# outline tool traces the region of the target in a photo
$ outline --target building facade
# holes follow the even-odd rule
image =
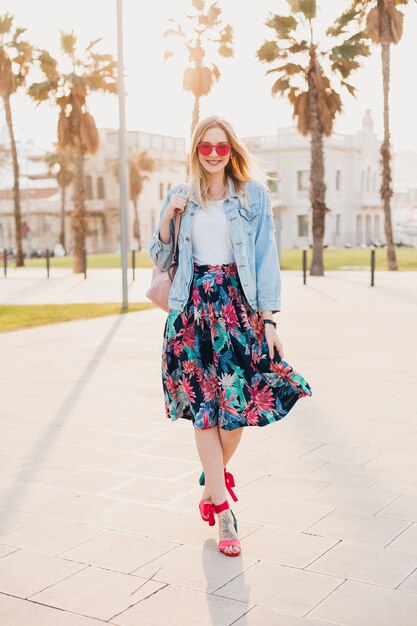
[[[367,245],[373,242],[384,242],[383,213],[379,196],[380,178],[379,154],[380,144],[373,130],[373,122],[368,109],[363,120],[362,129],[353,136],[336,134],[324,138],[326,205],[330,210],[326,215],[324,245],[338,247]],[[312,217],[309,198],[310,138],[302,136],[295,127],[279,128],[276,136],[249,137],[244,140],[248,146],[260,160],[260,166],[269,171],[278,248],[303,248],[312,244]]]
[[[100,145],[97,154],[85,156],[85,198],[88,220],[86,247],[88,253],[115,252],[120,250],[120,230],[119,187],[116,173],[118,153],[118,132],[113,129],[99,129]],[[35,250],[52,249],[59,240],[61,217],[61,192],[54,178],[49,175],[43,158],[47,152],[27,143],[18,146],[20,167],[21,209],[24,237],[24,252],[29,256]],[[186,164],[185,139],[134,131],[128,133],[128,146],[133,155],[145,150],[154,162],[154,170],[145,182],[138,201],[142,246],[145,247],[155,228],[163,199],[170,186],[186,178]],[[0,248],[15,248],[15,225],[13,207],[12,175],[10,171],[2,175],[0,195]],[[73,185],[66,187],[65,220],[66,248],[69,253],[72,248],[71,215],[73,207]],[[137,242],[133,236],[134,211],[132,201],[129,205],[129,247],[137,249]]]

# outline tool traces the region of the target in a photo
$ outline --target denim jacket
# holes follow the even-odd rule
[[[224,201],[224,209],[227,219],[232,241],[237,269],[244,293],[251,307],[262,312],[270,309],[273,313],[280,311],[281,305],[281,276],[270,197],[267,188],[255,181],[244,182],[245,191],[250,207],[249,211],[241,204],[234,188],[232,180],[228,178],[228,196]],[[188,301],[194,271],[191,236],[193,217],[201,207],[190,198],[182,215],[178,240],[178,267],[170,290],[169,303],[170,309],[182,311]],[[175,220],[171,219],[170,226],[171,239],[169,243],[163,243],[159,237],[162,218],[173,193],[187,194],[187,186],[179,183],[169,190],[161,210],[158,225],[151,238],[148,248],[152,261],[162,270],[167,270],[172,261],[173,253]]]

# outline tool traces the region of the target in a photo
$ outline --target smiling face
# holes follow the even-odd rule
[[[224,170],[230,158],[230,153],[223,157],[218,155],[214,147],[213,148],[210,155],[204,156],[198,153],[198,158],[200,163],[209,175],[217,174]],[[205,132],[201,139],[201,143],[206,142],[213,144],[224,142],[228,143],[228,139],[224,130],[219,127],[212,127]]]

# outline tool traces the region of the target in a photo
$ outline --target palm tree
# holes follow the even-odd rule
[[[5,114],[10,140],[13,168],[14,185],[13,189],[14,201],[14,211],[16,238],[16,266],[21,268],[24,264],[22,241],[22,223],[20,201],[19,172],[19,165],[15,138],[13,126],[12,111],[10,98],[19,88],[25,86],[26,78],[33,61],[33,49],[29,42],[20,38],[26,29],[19,28],[13,29],[13,22],[14,18],[10,13],[0,16],[0,95],[4,101]]]
[[[192,0],[194,12],[185,15],[188,21],[182,25],[173,19],[167,20],[177,27],[171,27],[164,33],[164,37],[177,36],[185,39],[185,44],[188,54],[190,65],[184,72],[183,81],[183,88],[194,93],[194,103],[191,127],[191,135],[199,120],[199,113],[200,99],[210,92],[215,82],[219,80],[221,73],[216,63],[205,65],[206,50],[214,44],[219,55],[226,58],[233,56],[232,42],[233,38],[233,28],[228,24],[223,27],[220,19],[221,11],[216,2],[205,8],[205,0]],[[165,55],[165,60],[172,56],[174,52],[166,50]]]
[[[73,169],[74,165],[74,158],[71,152],[62,151],[57,145],[55,152],[49,152],[43,157],[49,168],[51,175],[55,177],[60,188],[61,200],[60,223],[60,231],[59,242],[66,251],[65,221],[66,201],[66,188],[74,181],[74,173]]]
[[[133,202],[134,212],[133,237],[137,239],[138,250],[140,251],[142,247],[140,229],[140,221],[138,209],[138,200],[143,188],[144,181],[149,180],[148,173],[154,171],[155,163],[153,159],[148,155],[147,151],[142,151],[138,153],[131,153],[128,158],[130,195],[130,200]],[[119,165],[117,160],[113,165],[113,172],[117,180],[119,180]]]
[[[316,39],[314,30],[316,14],[316,0],[287,0],[290,15],[271,15],[265,24],[275,32],[275,38],[264,43],[257,52],[259,60],[266,63],[279,63],[266,73],[277,73],[278,77],[272,87],[272,94],[287,98],[292,106],[298,129],[303,135],[311,137],[310,196],[312,213],[313,257],[309,274],[322,276],[324,272],[323,261],[323,240],[325,228],[325,214],[330,210],[326,207],[324,173],[323,137],[331,135],[336,115],[342,111],[342,102],[341,97],[334,87],[347,89],[351,95],[355,95],[355,89],[347,80],[352,72],[361,66],[357,57],[369,56],[369,47],[362,31],[346,39],[346,30],[350,22],[355,19],[357,12],[353,9],[346,11],[336,20],[335,25],[326,31],[327,38],[321,37]]]
[[[409,5],[409,0],[353,0],[352,7],[359,12],[358,21],[361,27],[365,24],[364,30],[370,37],[373,43],[381,45],[381,57],[382,65],[384,137],[381,148],[382,181],[380,191],[381,199],[383,203],[385,219],[384,226],[387,245],[387,257],[389,270],[397,271],[398,267],[393,240],[391,212],[392,181],[389,104],[390,74],[390,46],[399,42],[402,36],[403,28],[403,13],[397,9],[397,5]]]
[[[48,100],[59,107],[58,132],[58,148],[72,153],[74,158],[74,191],[73,202],[74,206],[71,218],[73,238],[73,272],[78,273],[83,272],[83,254],[88,226],[85,203],[84,159],[86,154],[94,154],[99,146],[99,137],[94,118],[88,110],[87,99],[94,92],[117,93],[117,66],[111,54],[99,54],[93,50],[100,39],[91,42],[80,57],[76,51],[77,40],[73,33],[61,33],[61,47],[64,58],[69,64],[68,70],[58,68],[58,62],[45,50],[40,51],[38,61],[45,80],[39,83],[33,83],[29,89],[29,95],[38,103]]]

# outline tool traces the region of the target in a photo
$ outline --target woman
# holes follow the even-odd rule
[[[237,448],[245,426],[263,426],[283,418],[300,397],[313,394],[309,385],[285,360],[283,348],[272,315],[280,310],[281,281],[271,203],[267,189],[250,155],[227,121],[217,116],[211,116],[199,122],[193,134],[190,152],[190,180],[188,185],[178,185],[170,190],[162,208],[158,226],[151,239],[149,251],[154,263],[163,270],[167,270],[173,257],[175,217],[177,210],[182,214],[178,243],[179,252],[178,267],[170,290],[169,309],[163,336],[162,375],[166,414],[172,421],[181,418],[192,420],[197,448],[203,468],[199,483],[206,486],[199,506],[202,519],[214,526],[216,512],[219,522],[219,550],[229,556],[237,556],[241,550],[237,532],[237,522],[227,500],[227,491],[236,502],[233,476],[225,468]]]

